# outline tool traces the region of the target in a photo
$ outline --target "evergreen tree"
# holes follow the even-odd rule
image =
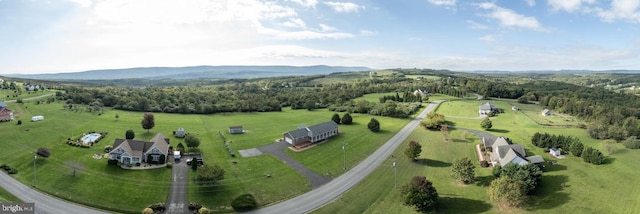
[[[352,124],[352,118],[349,113],[345,113],[342,118],[341,120],[342,124],[346,124],[347,125]]]
[[[379,132],[380,130],[380,124],[378,120],[374,118],[371,118],[370,122],[368,124],[368,129],[372,131],[373,132]]]

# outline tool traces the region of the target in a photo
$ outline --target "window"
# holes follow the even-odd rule
[[[152,155],[152,161],[159,161],[159,155]]]

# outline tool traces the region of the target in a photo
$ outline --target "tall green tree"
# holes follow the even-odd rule
[[[420,155],[420,154],[422,151],[422,147],[418,142],[414,141],[410,141],[408,146],[404,153],[409,158],[410,158],[415,162]]]
[[[334,113],[331,119],[331,121],[332,119],[335,123],[340,124],[341,120],[340,116],[336,113]]]
[[[342,118],[341,120],[342,124],[346,124],[347,125],[352,124],[352,118],[350,114],[349,113],[345,113]]]
[[[154,115],[151,113],[146,113],[143,115],[143,119],[141,122],[143,129],[146,129],[149,133],[149,130],[153,128],[155,126],[155,122]]]
[[[498,178],[493,180],[490,185],[487,191],[487,194],[490,199],[502,207],[519,207],[523,205],[527,197],[526,192],[526,188],[523,182],[518,180],[513,180],[506,176],[502,176]]]
[[[422,121],[421,122],[421,126],[422,126],[428,129],[436,129],[438,128],[446,122],[445,117],[443,114],[441,114],[431,111],[433,112],[428,113],[426,118]]]
[[[471,161],[468,157],[462,157],[464,158],[459,158],[454,160],[452,164],[451,174],[450,174],[453,178],[466,184],[473,182],[473,181],[475,177],[475,167]]]
[[[380,130],[380,124],[378,120],[374,118],[371,118],[370,122],[368,124],[368,129],[373,132],[379,132]]]
[[[193,135],[189,134],[190,135],[186,135],[185,139],[185,143],[187,146],[188,147],[193,148],[197,148],[200,144],[200,139]]]
[[[492,121],[487,117],[486,117],[481,121],[480,125],[482,129],[483,128],[485,130],[491,129],[492,127]]]
[[[536,188],[542,176],[542,172],[539,167],[533,164],[528,164],[522,165],[511,163],[506,164],[508,165],[503,166],[499,177],[507,177],[512,180],[516,181],[521,181],[525,188],[527,194]]]
[[[403,204],[407,206],[411,206],[418,210],[423,211],[433,207],[437,203],[438,197],[437,191],[433,185],[431,181],[427,180],[425,176],[414,176],[411,181],[407,184],[402,187],[401,192],[402,197],[403,201]]]

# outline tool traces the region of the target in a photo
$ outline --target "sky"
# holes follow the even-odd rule
[[[496,0],[490,1],[460,0],[188,0],[0,0],[0,74],[51,73],[134,67],[215,65],[290,65],[297,66],[320,65],[343,66],[364,66],[377,69],[392,68],[417,68],[446,69],[458,71],[493,70],[515,71],[581,69],[595,70],[640,69],[640,0]]]

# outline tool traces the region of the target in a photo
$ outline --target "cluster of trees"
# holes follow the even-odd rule
[[[594,148],[590,147],[586,147],[582,153],[582,157],[585,162],[597,165],[604,163],[605,159],[606,159],[602,153],[598,150]]]
[[[409,92],[405,92],[401,98],[398,92],[396,92],[395,96],[393,95],[384,96],[380,98],[379,99],[380,103],[386,103],[387,100],[391,100],[397,102],[422,102],[423,100],[422,96],[420,95],[414,95],[413,93]]]
[[[497,166],[494,170],[493,175],[499,177],[492,181],[487,191],[487,193],[490,199],[502,206],[513,207],[519,207],[524,205],[527,195],[533,191],[538,185],[542,175],[542,171],[538,166],[531,164],[520,165],[518,164],[510,163],[502,167]]]
[[[373,103],[356,103],[352,100],[365,94],[404,91],[410,91],[430,85],[436,85],[435,81],[427,82],[419,82],[404,78],[358,80],[352,83],[337,83],[320,86],[316,85],[299,87],[295,81],[309,81],[306,79],[284,78],[285,80],[262,79],[246,80],[230,80],[210,85],[187,86],[147,87],[120,87],[108,86],[92,87],[66,86],[63,93],[55,93],[58,100],[66,100],[68,104],[80,104],[89,105],[97,101],[105,106],[128,111],[178,113],[212,114],[222,112],[254,112],[281,111],[282,107],[290,107],[294,109],[314,109],[330,107],[332,111],[366,113],[374,115],[397,117],[403,118],[408,116],[421,106],[420,102],[406,103],[397,102]],[[407,96],[405,102],[418,99]]]
[[[331,120],[337,123],[338,124],[342,124],[340,123],[347,125],[352,124],[352,118],[350,114],[349,113],[345,113],[342,117],[342,118],[336,113],[332,116]]]
[[[576,137],[567,136],[561,135],[552,135],[548,133],[544,133],[536,132],[531,139],[532,144],[540,148],[562,148],[569,151],[572,150],[572,146],[576,143],[580,143],[581,144],[580,140]],[[575,155],[579,157],[581,155]]]
[[[209,166],[210,165],[205,165],[199,168],[198,167],[197,173],[193,178],[195,182],[199,185],[211,187],[217,185],[218,181],[224,179],[224,175],[225,173],[224,169],[217,165]],[[192,165],[199,165],[196,163],[192,163]]]

